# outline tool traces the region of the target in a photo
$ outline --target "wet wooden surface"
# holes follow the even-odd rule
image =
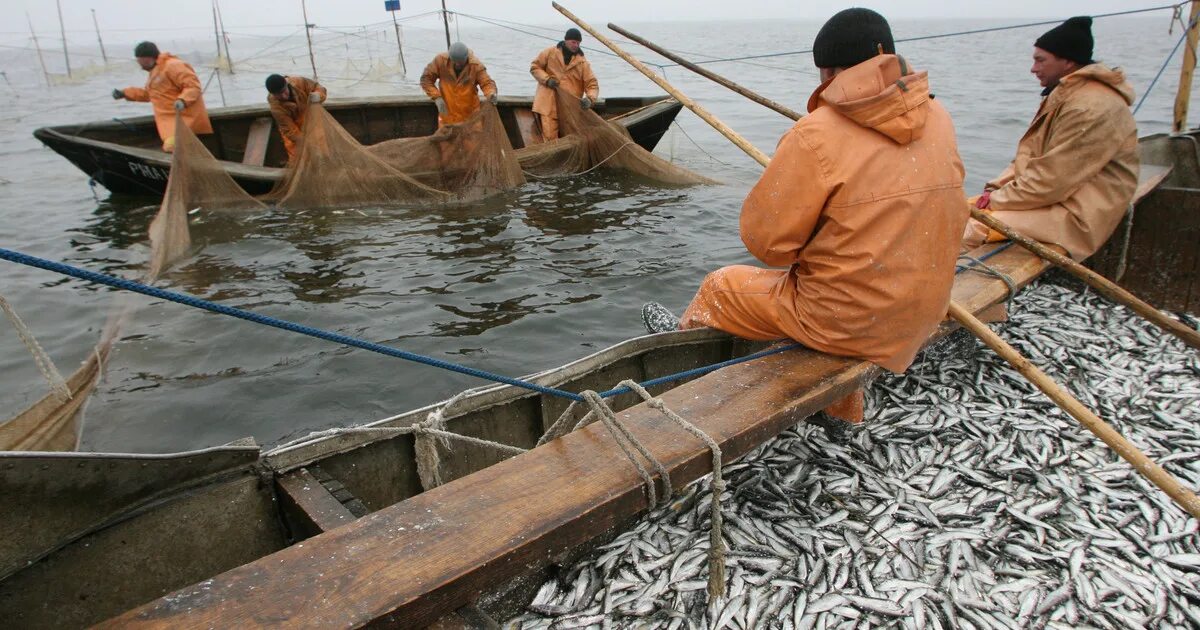
[[[104,623],[102,627],[238,627],[272,625],[353,627],[370,624],[421,628],[472,602],[480,593],[548,564],[565,551],[588,542],[648,508],[646,497],[635,469],[599,423],[558,440],[359,519],[354,522],[155,601]],[[723,369],[661,394],[667,405],[719,442],[728,461],[734,459],[868,381],[878,369],[870,364],[797,349]],[[643,404],[620,413],[623,422],[668,469],[676,489],[710,471],[710,455],[705,445]],[[957,278],[953,298],[971,312],[978,312],[1007,297],[1004,283],[982,273],[964,272]],[[1045,269],[1047,264],[1021,248],[1011,247],[987,262],[1023,285]]]

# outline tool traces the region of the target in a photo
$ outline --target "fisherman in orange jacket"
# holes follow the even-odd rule
[[[304,118],[311,104],[324,102],[327,97],[327,89],[315,81],[304,77],[283,76],[278,74],[272,74],[265,80],[265,86],[268,92],[267,102],[280,134],[290,162],[294,157],[302,135]]]
[[[172,152],[174,148],[174,114],[179,111],[185,123],[195,134],[211,134],[213,130],[205,106],[200,82],[193,68],[181,59],[169,53],[161,53],[153,42],[144,41],[137,45],[134,52],[138,65],[149,74],[145,88],[133,87],[112,90],[112,98],[152,103],[156,126],[165,151]]]
[[[913,70],[896,54],[890,27],[882,15],[866,9],[847,9],[833,16],[818,33],[812,49],[822,82],[808,101],[808,113],[781,138],[775,156],[744,202],[740,219],[741,239],[750,253],[774,270],[744,265],[727,266],[708,275],[680,321],[653,302],[642,309],[649,332],[710,326],[743,338],[758,340],[790,338],[821,352],[868,360],[892,372],[903,372],[947,314],[962,230],[968,217],[962,190],[964,174],[951,118],[930,93],[927,72]],[[862,420],[862,396],[859,392],[826,411],[848,422]]]
[[[1126,213],[1137,186],[1140,166],[1136,123],[1130,110],[1135,95],[1122,72],[1092,60],[1094,43],[1090,17],[1073,17],[1042,35],[1035,43],[1032,72],[1041,81],[1043,99],[1030,127],[1019,142],[1016,158],[998,178],[987,183],[983,195],[971,200],[977,208],[987,211],[1025,236],[1064,247],[1073,258],[1080,261],[1096,252],[1107,241]],[[986,241],[1001,241],[1007,238],[972,219],[963,236],[963,246],[970,249]]]
[[[560,88],[579,99],[582,109],[589,109],[599,97],[599,85],[589,63],[580,47],[582,37],[579,29],[571,28],[566,31],[563,41],[542,51],[531,63],[530,72],[538,83],[532,110],[537,115],[543,139],[548,142],[559,137],[556,95],[554,90]]]
[[[439,129],[444,125],[462,123],[479,110],[480,104],[477,89],[482,91],[483,96],[494,104],[498,100],[497,86],[488,74],[485,65],[472,54],[465,44],[458,42],[452,44],[447,52],[440,53],[426,66],[420,80],[420,85],[428,97],[434,101],[438,111]]]

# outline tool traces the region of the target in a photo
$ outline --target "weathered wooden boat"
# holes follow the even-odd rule
[[[151,115],[130,118],[39,128],[33,132],[36,138],[77,166],[94,181],[114,193],[159,196],[165,191],[171,156],[163,150]],[[200,138],[238,184],[251,194],[265,194],[280,179],[287,156],[266,105],[211,109],[210,116],[215,133]],[[326,110],[361,143],[367,145],[397,138],[431,135],[437,128],[437,110],[424,95],[354,99],[329,99]],[[594,105],[599,114],[624,126],[634,141],[647,150],[653,150],[683,106],[670,97],[608,97]],[[532,101],[528,98],[501,97],[497,108],[513,147],[519,151],[541,140],[533,126]]]

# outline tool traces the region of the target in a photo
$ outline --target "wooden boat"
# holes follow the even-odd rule
[[[0,530],[0,616],[16,626],[129,626],[240,627],[248,625],[355,626],[377,623],[416,628],[439,622],[462,628],[465,607],[477,605],[498,617],[513,614],[528,602],[550,565],[586,552],[644,513],[648,506],[641,479],[599,422],[535,449],[537,439],[568,405],[565,400],[504,385],[474,389],[445,415],[448,431],[532,450],[512,458],[472,444],[457,444],[441,458],[442,485],[425,490],[418,472],[414,436],[342,433],[265,451],[251,442],[163,455],[22,452],[0,453]],[[726,459],[734,459],[873,378],[877,369],[872,364],[795,349],[724,368],[682,384],[653,389],[667,405],[719,442]],[[528,380],[570,391],[609,389],[623,379],[645,380],[749,354],[761,347],[711,331],[688,331],[636,338]],[[710,453],[703,443],[663,420],[660,413],[626,394],[613,400],[625,424],[666,468],[676,489],[711,470]],[[1047,269],[1047,263],[1022,248],[990,244],[973,253],[1023,287]],[[994,276],[966,271],[957,275],[952,298],[976,314],[1006,300],[1008,287]],[[423,421],[434,406],[375,422],[373,426],[407,426]],[[1145,168],[1139,200],[1167,176],[1168,167]],[[953,332],[948,322],[936,337]]]
[[[159,196],[164,193],[170,166],[170,154],[163,152],[152,115],[35,129],[34,136],[113,193]],[[215,133],[200,138],[238,184],[251,194],[265,194],[280,179],[287,157],[266,105],[212,109],[209,113]],[[357,99],[330,99],[326,109],[362,144],[373,144],[390,139],[431,135],[437,128],[436,109],[424,95]],[[600,100],[594,107],[599,114],[624,126],[634,141],[647,150],[653,150],[683,106],[670,97],[612,97]],[[519,151],[541,140],[533,126],[532,101],[528,98],[501,97],[497,107],[513,147]]]

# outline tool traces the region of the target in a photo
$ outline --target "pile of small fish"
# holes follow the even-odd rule
[[[883,376],[869,388],[868,421],[832,438],[817,426],[802,424],[727,467],[724,506],[728,593],[711,602],[706,594],[709,505],[709,481],[692,484],[670,506],[652,512],[637,525],[543,586],[525,614],[508,622],[507,628],[650,627],[679,628],[1046,628],[1200,627],[1200,526],[1189,515],[985,347],[961,331],[951,338],[960,350],[930,349],[902,376]],[[995,327],[1001,335],[1188,487],[1200,489],[1200,356],[1127,310],[1091,293],[1044,281],[1021,293],[1009,322]]]

